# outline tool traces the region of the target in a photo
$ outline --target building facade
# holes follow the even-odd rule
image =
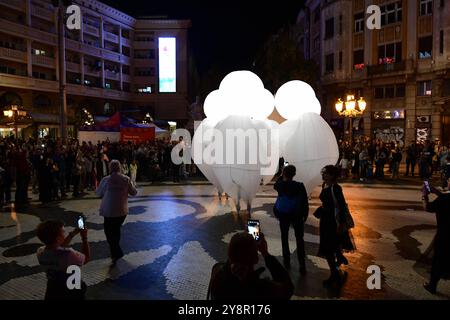
[[[400,144],[408,143],[412,140],[439,139],[444,143],[450,144],[450,18],[450,2],[441,0],[313,0],[308,0],[303,11],[298,16],[297,25],[299,44],[306,57],[315,59],[320,66],[321,74],[321,91],[318,95],[322,103],[322,115],[335,127],[337,134],[347,131],[334,107],[337,98],[344,99],[348,92],[364,97],[367,102],[367,107],[363,117],[354,121],[354,133],[382,139],[386,141],[396,141]],[[366,20],[370,15],[365,10],[373,3],[381,8],[381,30],[369,30],[366,25]]]
[[[82,17],[81,30],[70,30],[64,26],[64,40],[61,47],[58,40],[58,9],[52,6],[52,0],[0,0],[0,108],[13,103],[19,104],[33,117],[35,128],[42,135],[50,133],[58,137],[60,103],[59,68],[59,48],[64,52],[64,63],[62,63],[62,82],[65,87],[69,130],[77,126],[77,117],[83,108],[94,114],[107,115],[120,110],[139,113],[150,113],[152,118],[183,123],[188,117],[188,52],[187,34],[191,22],[187,20],[173,20],[153,18],[143,18],[137,19],[95,0],[75,0],[71,2],[81,8]],[[2,135],[7,134],[9,129],[2,127]]]

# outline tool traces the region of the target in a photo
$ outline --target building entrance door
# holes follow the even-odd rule
[[[450,144],[450,115],[448,114],[442,116],[442,141],[443,145],[445,145],[449,146]]]

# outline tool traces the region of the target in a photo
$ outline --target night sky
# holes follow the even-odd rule
[[[250,68],[255,53],[270,33],[274,32],[287,23],[294,22],[304,1],[300,0],[295,1],[289,0],[268,1],[264,0],[259,1],[241,0],[215,1],[217,0],[203,1],[187,0],[181,1],[163,0],[99,0],[109,5],[135,17],[155,15],[164,15],[171,19],[189,19],[193,22],[190,31],[190,46],[200,73],[204,72],[214,65],[218,65],[230,71],[240,69],[246,69]]]

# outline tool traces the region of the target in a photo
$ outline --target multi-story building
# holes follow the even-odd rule
[[[362,119],[354,120],[355,133],[383,139],[389,141],[395,140],[405,144],[416,139],[439,139],[446,143],[450,143],[450,18],[450,2],[441,0],[307,0],[303,11],[299,15],[297,21],[299,44],[307,58],[317,59],[321,72],[321,91],[318,95],[322,103],[322,115],[333,125],[339,124],[339,117],[334,107],[336,100],[340,97],[344,99],[347,93],[363,96],[367,102],[367,107]],[[367,6],[377,4],[381,10],[381,30],[369,30],[366,25],[366,20],[370,15],[366,13]]]
[[[60,106],[59,93],[59,50],[63,50],[65,59],[62,65],[63,84],[66,90],[69,130],[76,126],[77,114],[84,108],[94,114],[109,114],[119,110],[136,110],[150,114],[156,119],[184,122],[187,118],[188,97],[187,78],[187,33],[191,21],[148,18],[134,18],[96,0],[75,0],[71,2],[81,7],[82,17],[81,30],[70,30],[64,26],[64,41],[61,49],[58,39],[58,11],[49,0],[0,0],[0,108],[15,103],[21,105],[32,117],[41,134],[49,134],[58,135]],[[3,134],[10,129],[2,128]]]

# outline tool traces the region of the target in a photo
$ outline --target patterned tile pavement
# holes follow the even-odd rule
[[[99,199],[89,192],[80,198],[63,201],[44,208],[34,199],[30,208],[20,212],[11,207],[0,213],[0,299],[42,299],[45,291],[45,275],[36,258],[35,251],[40,245],[34,230],[40,221],[49,218],[57,218],[63,220],[69,229],[74,226],[77,215],[86,214],[93,258],[82,270],[83,279],[88,285],[87,298],[95,299],[205,299],[211,267],[214,263],[225,259],[227,244],[233,234],[243,229],[248,216],[245,212],[238,215],[232,200],[219,200],[213,187],[206,182],[194,182],[190,184],[140,185],[138,196],[129,199],[130,213],[122,230],[122,246],[126,255],[115,268],[111,268],[107,245],[103,231],[102,218],[98,215]],[[296,288],[293,299],[450,299],[450,281],[444,281],[438,286],[439,295],[433,296],[421,288],[422,284],[428,277],[429,265],[419,261],[421,256],[429,247],[435,231],[435,215],[421,211],[419,186],[409,185],[404,186],[381,184],[368,185],[343,183],[344,191],[357,225],[353,232],[358,250],[348,256],[350,264],[345,268],[348,274],[346,283],[339,292],[327,290],[321,286],[322,280],[328,277],[327,265],[325,260],[316,256],[319,239],[318,222],[311,214],[306,224],[305,233],[308,275],[301,278],[294,263],[290,272]],[[281,260],[281,247],[279,227],[272,213],[275,194],[270,184],[261,188],[253,204],[252,218],[259,219],[269,245],[269,251]],[[369,290],[366,285],[368,265],[379,265],[382,272],[382,290]],[[312,194],[310,213],[319,205],[318,188]],[[292,252],[295,248],[295,239],[292,230],[289,237]],[[73,242],[74,248],[80,249],[80,240],[78,236]]]

